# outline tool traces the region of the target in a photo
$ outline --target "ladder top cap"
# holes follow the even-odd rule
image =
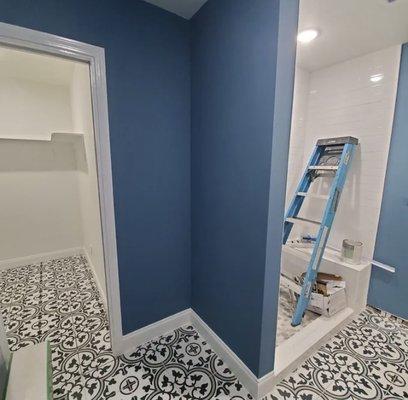
[[[324,139],[320,139],[318,140],[316,145],[319,146],[334,146],[346,144],[351,144],[358,145],[359,142],[357,138],[349,136],[345,136],[347,137],[336,137]]]

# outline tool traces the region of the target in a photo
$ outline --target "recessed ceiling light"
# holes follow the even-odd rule
[[[371,75],[370,77],[370,81],[374,83],[381,81],[384,77],[384,75],[382,74],[374,74],[376,75]]]
[[[303,43],[309,43],[318,37],[319,33],[319,31],[315,29],[307,29],[300,32],[299,33],[297,37],[298,42]]]

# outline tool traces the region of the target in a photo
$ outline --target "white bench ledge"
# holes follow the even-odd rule
[[[49,362],[49,347],[46,341],[36,345],[23,348],[13,353],[6,395],[6,400],[43,400],[50,399],[49,395],[51,390],[50,381],[51,378],[48,370]]]

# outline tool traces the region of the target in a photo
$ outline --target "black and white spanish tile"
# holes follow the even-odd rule
[[[8,270],[0,273],[0,308],[5,322],[10,348],[14,351],[26,346],[48,340],[52,348],[53,400],[71,399],[80,400],[113,399],[124,400],[171,400],[175,399],[200,400],[246,400],[252,398],[225,364],[213,351],[192,326],[185,326],[141,346],[129,353],[118,357],[114,356],[111,349],[107,314],[91,272],[85,258],[81,256],[73,256]]]
[[[368,308],[358,316],[358,317],[307,360],[292,374],[281,382],[267,398],[274,400],[282,399],[287,400],[297,399],[302,400],[360,399],[358,400],[397,399],[408,398],[408,327],[386,315],[382,315],[374,309]]]
[[[171,333],[138,347],[129,353],[116,358],[111,351],[108,320],[103,302],[85,258],[79,255],[11,269],[0,272],[0,310],[4,320],[10,347],[12,351],[43,341],[49,341],[52,350],[53,400],[95,400],[99,399],[126,400],[173,400],[177,399],[198,400],[246,400],[252,398],[230,370],[192,326],[184,326]],[[358,400],[397,399],[408,398],[408,329],[406,325],[369,308],[364,312],[277,386],[266,398],[276,400],[310,400],[353,399]]]
[[[252,398],[220,358],[212,351],[210,347],[191,326],[186,326],[137,348],[132,352],[98,365],[90,368],[84,373],[83,380],[84,389],[83,394],[85,399],[125,399],[134,400],[138,399],[157,400],[185,399],[189,400],[226,399],[243,400]]]

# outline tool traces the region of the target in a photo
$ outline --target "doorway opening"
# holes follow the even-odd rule
[[[107,114],[106,89],[103,49],[0,23],[2,37],[0,47],[0,115],[0,185],[2,194],[0,261],[0,341],[3,364],[7,365],[10,353],[14,355],[13,365],[26,354],[29,358],[35,349],[50,348],[54,398],[64,397],[63,391],[68,389],[65,380],[84,372],[103,357],[113,357],[113,351],[117,352],[121,333],[117,265]]]
[[[278,377],[282,377],[321,346],[323,342],[366,308],[374,250],[393,124],[402,44],[408,40],[404,19],[408,10],[404,2],[360,2],[346,1],[328,5],[324,0],[300,0],[299,23],[286,196],[286,211],[296,196],[303,198],[299,214],[285,221],[291,223],[290,237],[282,247],[280,293],[275,358],[275,372]],[[321,273],[311,288],[311,299],[298,326],[293,318],[308,266],[311,261],[314,246],[319,237],[319,228],[325,226],[324,218],[338,164],[324,167],[333,167],[333,173],[318,173],[310,167],[308,173],[314,173],[310,188],[303,190],[299,185],[318,140],[353,136],[358,141],[337,208],[334,221],[318,269]],[[352,260],[345,251],[349,242],[362,247],[361,259]],[[361,32],[362,23],[365,31]]]

